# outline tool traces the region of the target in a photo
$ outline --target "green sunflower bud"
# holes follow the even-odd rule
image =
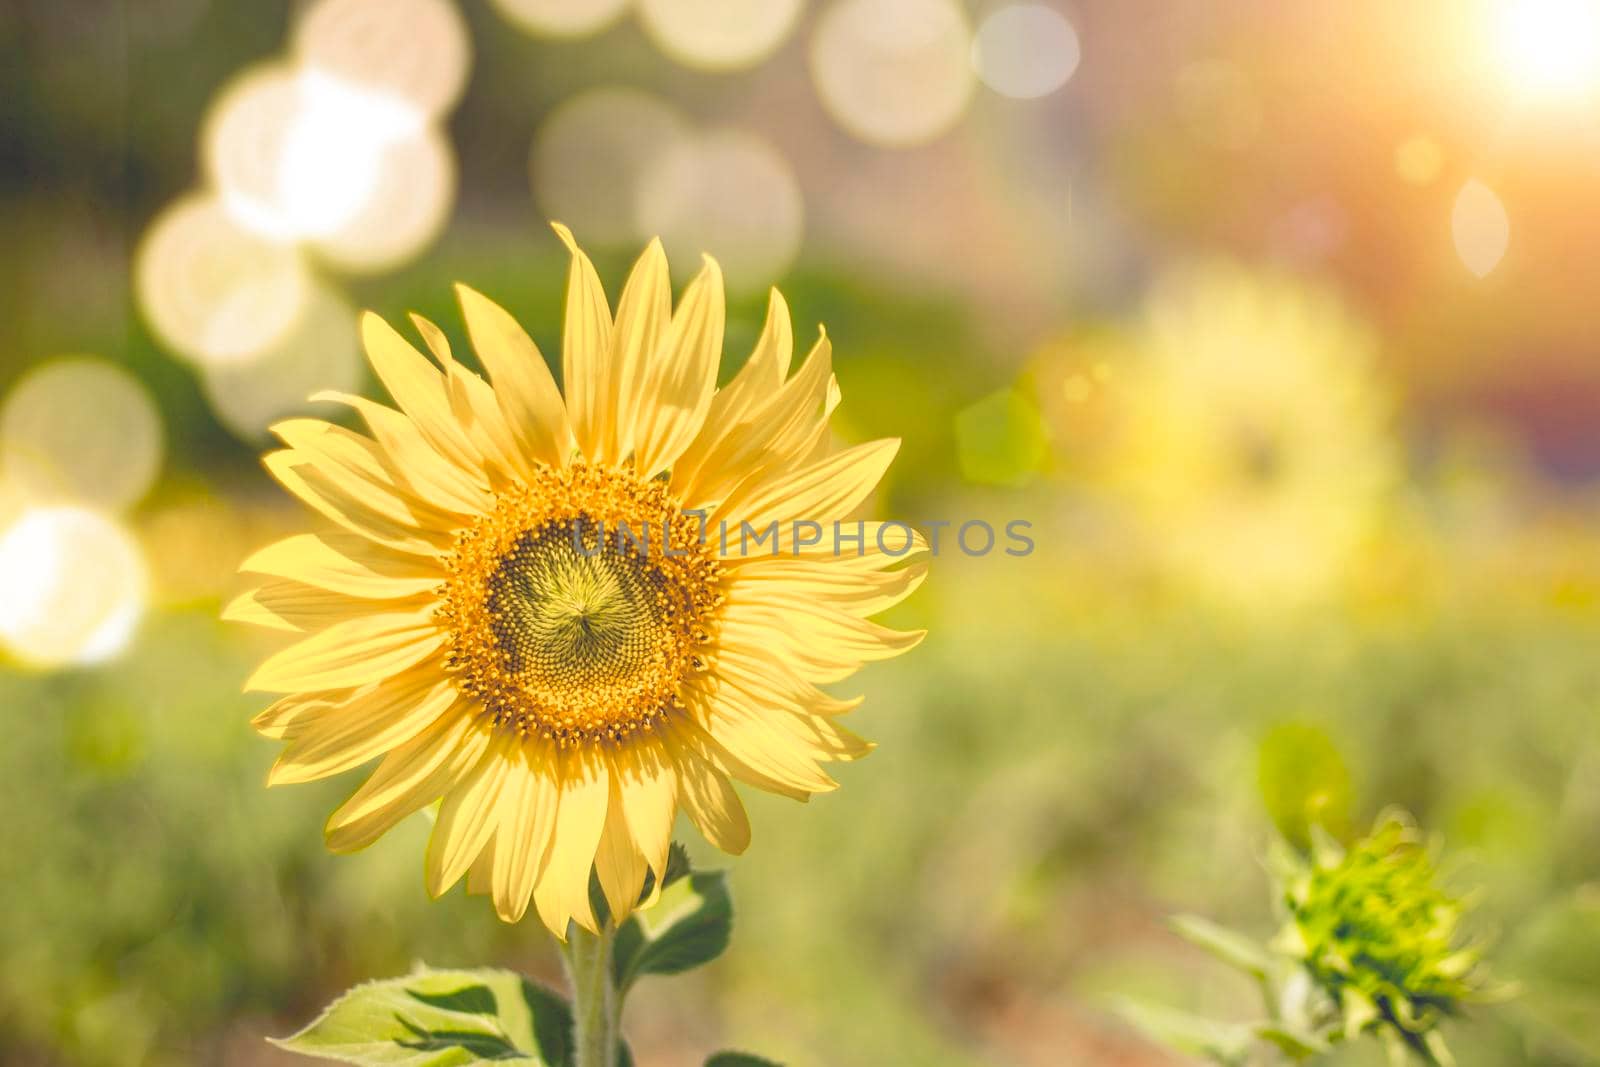
[[[1279,883],[1287,918],[1272,947],[1296,961],[1332,1009],[1323,1020],[1329,1039],[1349,1041],[1370,1032],[1398,1051],[1408,1049],[1429,1062],[1447,1064],[1451,1060],[1436,1027],[1445,1019],[1459,1014],[1465,1005],[1494,998],[1499,990],[1491,984],[1478,946],[1464,941],[1461,922],[1471,905],[1440,887],[1435,861],[1412,820],[1400,812],[1382,815],[1371,834],[1347,850],[1325,835],[1315,835],[1311,857],[1281,856]]]

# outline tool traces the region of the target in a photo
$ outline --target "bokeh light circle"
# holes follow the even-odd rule
[[[660,99],[638,90],[606,87],[587,91],[561,104],[550,114],[533,142],[530,165],[535,200],[544,216],[566,223],[587,243],[632,245],[642,237],[640,221],[632,208],[642,176],[666,153],[689,136],[689,126],[679,112]]]
[[[363,377],[356,312],[349,304],[325,287],[314,288],[304,315],[291,333],[271,349],[246,363],[204,368],[202,379],[203,391],[215,414],[228,429],[246,441],[259,441],[273,422],[290,415],[315,411],[329,414],[328,405],[311,404],[308,397],[321,390],[357,392]]]
[[[534,35],[556,37],[577,37],[595,33],[615,22],[627,7],[628,0],[491,0],[492,4],[510,21]]]
[[[99,662],[111,658],[127,645],[144,611],[148,582],[144,561],[135,540],[114,521],[95,511],[72,506],[26,509],[0,532],[0,645],[17,658],[40,668]]]
[[[811,69],[822,103],[840,125],[863,141],[886,146],[907,146],[929,141],[948,130],[963,114],[971,94],[970,34],[963,10],[950,0],[838,0],[820,18],[812,41]]]
[[[132,505],[145,495],[160,472],[164,443],[160,414],[144,386],[124,369],[98,358],[74,358],[54,361],[28,373],[12,388],[0,410],[0,474],[28,498],[38,501],[72,501],[115,511]]]
[[[173,351],[201,363],[225,363],[247,359],[275,344],[297,321],[311,285],[304,261],[296,248],[268,240],[243,228],[213,196],[193,196],[173,204],[150,226],[136,256],[135,283],[140,305],[153,330]]]
[[[327,235],[343,228],[370,206],[383,179],[394,181],[387,152],[392,141],[420,136],[425,124],[420,115],[389,99],[348,85],[320,72],[271,67],[247,74],[222,95],[213,108],[202,137],[204,162],[226,208],[241,225],[269,239],[288,242]]]
[[[1395,152],[1395,166],[1397,175],[1405,182],[1419,187],[1429,185],[1439,177],[1444,167],[1444,151],[1439,142],[1431,137],[1419,134],[1408,138],[1397,146]]]
[[[1057,10],[1040,3],[1021,3],[998,8],[985,17],[980,25],[972,45],[972,64],[980,79],[993,90],[1005,96],[1021,99],[1042,97],[1062,87],[1077,69],[1081,56],[1079,40],[1070,22]]]
[[[428,118],[438,118],[456,102],[465,84],[471,60],[469,33],[460,12],[450,0],[319,0],[301,19],[294,35],[294,53],[305,66],[325,73],[341,81],[405,101]]]
[[[724,0],[638,0],[639,15],[644,27],[663,52],[687,66],[718,71],[751,66],[770,55],[791,32],[801,7],[801,0],[770,0],[731,4]]]
[[[370,273],[390,269],[412,259],[435,240],[448,221],[455,201],[457,169],[453,150],[445,134],[431,126],[383,147],[375,183],[363,206],[334,230],[314,238],[312,246],[323,260],[348,273]]]
[[[731,291],[757,291],[784,275],[796,256],[803,236],[804,208],[799,187],[789,163],[765,141],[748,133],[721,129],[686,139],[661,156],[640,182],[638,206],[640,223],[647,232],[660,235],[683,269],[698,269],[698,259],[683,257],[685,251],[706,251],[718,258]]]
[[[1493,190],[1477,179],[1471,179],[1461,188],[1455,201],[1452,213],[1452,234],[1457,252],[1463,264],[1475,275],[1481,278],[1493,271],[1505,255],[1510,242],[1510,222],[1505,207]]]

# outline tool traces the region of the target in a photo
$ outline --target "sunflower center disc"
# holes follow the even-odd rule
[[[664,575],[624,541],[570,519],[521,536],[489,579],[487,608],[508,668],[531,689],[553,690],[623,685],[660,666],[663,652],[672,645],[670,590]]]
[[[702,656],[718,599],[718,565],[698,544],[698,521],[678,511],[660,483],[641,482],[626,471],[578,466],[558,472],[541,470],[529,485],[506,491],[494,510],[459,535],[439,616],[449,639],[446,664],[464,691],[478,698],[496,726],[566,744],[618,739],[653,725],[678,704],[679,683],[707,666]]]

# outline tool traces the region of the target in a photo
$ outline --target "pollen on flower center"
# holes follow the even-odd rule
[[[461,534],[448,564],[451,575],[439,614],[449,637],[447,664],[464,690],[477,697],[497,726],[568,744],[619,739],[653,725],[678,705],[679,683],[707,666],[703,650],[717,602],[718,565],[700,547],[698,518],[679,511],[660,482],[642,482],[629,472],[579,465],[560,472],[542,468],[530,484],[504,492],[493,511]]]
[[[553,520],[541,529],[522,534],[487,582],[488,608],[494,630],[509,669],[541,687],[602,685],[633,677],[659,659],[668,641],[665,576],[640,554],[576,520]]]

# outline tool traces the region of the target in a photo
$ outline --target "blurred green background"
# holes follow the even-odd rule
[[[852,725],[882,746],[810,806],[750,795],[755,843],[733,866],[739,924],[730,954],[695,976],[641,987],[624,1022],[644,1066],[694,1064],[715,1047],[748,1045],[797,1065],[1179,1064],[1121,1022],[1112,1006],[1130,994],[1231,1019],[1254,1011],[1253,992],[1167,930],[1165,916],[1189,910],[1265,935],[1275,925],[1260,859],[1275,825],[1361,829],[1387,804],[1403,804],[1446,842],[1453,886],[1481,889],[1480,926],[1524,996],[1457,1027],[1449,1038],[1464,1065],[1600,1063],[1600,319],[1600,7],[1586,0],[1378,2],[774,0],[746,5],[630,0],[11,0],[0,13],[0,716],[0,1062],[18,1067],[292,1063],[262,1040],[297,1028],[339,989],[410,966],[502,963],[556,978],[542,931],[501,926],[481,901],[425,899],[420,817],[354,858],[325,854],[318,828],[357,777],[267,792],[274,747],[247,728],[262,702],[238,688],[267,643],[216,622],[244,554],[306,521],[257,466],[266,424],[321,387],[374,389],[354,351],[353,309],[426,313],[467,350],[449,286],[462,279],[501,301],[555,354],[566,260],[545,220],[570,223],[615,293],[632,254],[657,231],[681,268],[709,249],[728,269],[728,374],[758,330],[768,282],[782,285],[805,343],[824,321],[836,348],[842,435],[905,438],[876,511],[912,522],[1031,522],[1032,555],[966,555],[947,532],[930,581],[894,621],[930,629],[924,646],[841,687],[868,696]]]

